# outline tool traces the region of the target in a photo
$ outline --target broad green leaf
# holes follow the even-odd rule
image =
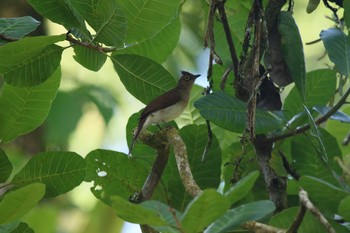
[[[121,55],[115,55],[111,57],[114,67],[117,72],[120,79],[126,88],[132,95],[145,104],[148,104],[152,100],[167,91],[176,86],[175,80],[168,71],[159,64],[148,58],[143,57],[136,55],[123,54]]]
[[[326,126],[325,128],[329,133],[335,137],[339,145],[341,145],[346,136],[348,135],[349,131],[349,127],[347,127],[347,125],[338,121],[333,120],[329,120],[326,122]],[[341,146],[340,148],[343,156],[350,154],[350,146]],[[345,114],[350,115],[350,108],[349,106],[345,106],[342,110]]]
[[[40,84],[49,78],[59,66],[63,49],[62,47],[53,44],[57,42],[65,40],[65,35],[59,35],[57,36],[47,36],[27,37],[0,47],[0,74],[2,74],[6,82],[15,86],[32,86]]]
[[[0,203],[1,214],[0,217],[0,224],[8,223],[18,219],[31,210],[43,197],[45,193],[45,185],[38,183],[33,183],[21,188],[14,191],[9,191],[3,198]]]
[[[8,159],[6,154],[0,147],[0,184],[3,183],[5,183],[10,176],[13,169],[13,167],[11,163]]]
[[[202,161],[203,152],[207,142],[207,129],[205,125],[189,125],[180,129],[179,133],[186,146],[187,153],[189,162],[194,179],[202,190],[209,188],[218,188],[220,184],[221,166],[222,162],[221,157],[222,154],[219,145],[217,137],[213,135],[212,143],[204,161]],[[191,199],[192,199],[186,191],[185,192],[184,186],[180,178],[175,158],[174,156],[170,156],[167,167],[163,174],[162,179],[167,186],[171,201],[173,207],[182,212]]]
[[[265,201],[260,201],[248,203],[249,204],[244,204],[236,208],[230,210],[225,213],[222,217],[218,219],[210,225],[206,231],[206,233],[218,233],[230,231],[238,227],[248,221],[253,221],[261,219],[265,216],[272,213],[276,209],[272,201],[263,200]]]
[[[304,109],[309,119],[310,128],[309,132],[311,137],[310,140],[317,152],[317,153],[326,164],[328,161],[328,155],[321,137],[321,135],[315,122],[311,114],[305,105],[304,104]]]
[[[13,233],[34,233],[34,230],[31,228],[25,223],[21,222],[17,227],[17,228],[10,232]]]
[[[211,189],[207,189],[202,193],[192,200],[190,204],[187,207],[183,215],[181,222],[182,229],[187,233],[194,233],[201,232],[212,222],[221,216],[229,209],[230,205],[229,201],[215,190]]]
[[[86,48],[78,45],[76,45],[73,47],[75,54],[76,55],[72,57],[80,64],[86,68],[93,71],[97,71],[102,67],[105,62],[107,58],[106,54],[103,53],[95,50]]]
[[[342,200],[341,201],[338,207],[338,214],[344,218],[345,220],[349,222],[350,220],[350,193],[347,197]]]
[[[19,39],[23,37],[36,29],[40,24],[41,23],[30,16],[23,16],[25,17],[11,18],[0,18],[0,34],[1,34],[13,39]],[[7,43],[7,41],[3,40],[0,39],[0,45]]]
[[[95,41],[101,42],[109,46],[124,47],[124,41],[126,33],[126,19],[123,11],[115,0],[92,0],[88,1],[84,0],[71,0],[70,2],[74,5],[75,9],[81,14],[91,27],[95,30],[96,34],[94,37]]]
[[[343,75],[348,76],[350,76],[350,46],[349,39],[346,34],[340,30],[335,28],[329,28],[331,29],[323,30],[321,31],[320,36],[322,40],[327,52],[330,59],[335,65],[337,70]]]
[[[13,231],[19,226],[20,222],[17,220],[18,221],[13,221],[9,223],[5,224],[1,224],[0,227],[0,232],[5,233],[12,233],[12,231]]]
[[[49,19],[53,22],[63,25],[67,30],[74,29],[74,28],[79,29],[80,33],[84,34],[84,38],[91,38],[91,36],[87,29],[83,18],[73,6],[70,0],[44,0],[46,1],[38,0],[28,0],[29,4],[39,13]]]
[[[330,119],[339,121],[343,123],[350,123],[350,116],[346,114],[341,111],[337,110],[330,118]],[[312,109],[323,115],[327,114],[331,109],[330,107],[324,106],[316,106]]]
[[[289,229],[294,220],[298,213],[298,207],[293,207],[284,210],[280,212],[273,216],[270,220],[269,225],[282,229]],[[298,233],[327,233],[327,231],[317,218],[308,211],[307,211],[298,229]],[[327,220],[332,224],[335,229],[337,233],[343,233],[348,232],[345,228],[338,225],[338,227],[337,228],[336,223],[331,220]]]
[[[305,97],[306,99],[304,103],[309,109],[317,105],[326,105],[330,100],[334,94],[336,87],[336,73],[334,70],[324,69],[319,69],[307,73],[306,78],[306,92]],[[299,94],[296,87],[293,87],[289,93],[284,103],[284,110],[286,115],[290,118],[298,113],[303,111],[302,102],[301,96]]]
[[[119,217],[125,221],[132,222],[130,223],[146,224],[156,226],[163,226],[168,224],[161,218],[157,212],[148,208],[146,208],[141,205],[132,203],[129,201],[119,196],[112,196],[111,199],[111,205],[112,207],[116,212]]]
[[[221,91],[217,91],[196,101],[194,105],[200,112],[200,113],[204,118],[225,129],[235,132],[243,132],[246,126],[246,122],[247,108],[245,103],[234,97],[230,96],[226,93]],[[266,133],[282,127],[282,122],[275,116],[271,113],[257,109],[256,110],[256,114],[255,125],[256,133]]]
[[[16,137],[31,131],[40,125],[46,117],[50,109],[52,102],[56,95],[60,82],[60,75],[61,77],[60,69],[57,69],[51,77],[43,83],[34,87],[14,87],[8,84],[4,84],[0,99],[0,141],[7,142],[12,140]]]
[[[305,78],[306,74],[304,54],[303,49],[303,45],[297,24],[295,22],[291,13],[289,12],[281,11],[278,17],[278,31],[281,36],[281,45],[283,57],[293,81],[301,96],[303,101],[307,100],[305,94],[306,92],[306,85]]]
[[[328,157],[328,163],[324,162],[317,153],[314,146],[310,142],[310,136],[302,135],[294,136],[291,142],[291,155],[293,159],[292,165],[296,170],[299,175],[308,175],[317,177],[334,185],[338,186],[339,184],[334,177],[333,173],[340,174],[340,169],[334,158],[341,156],[341,152],[335,138],[326,131],[322,129],[319,129],[321,134]]]
[[[349,193],[321,179],[310,176],[302,176],[299,180],[299,184],[308,192],[309,198],[313,200],[315,205],[320,209],[329,211],[330,214],[334,214],[337,213],[337,209],[341,200],[348,196]]]
[[[85,181],[89,182],[94,180],[92,188],[91,186],[91,192],[100,200],[109,205],[111,204],[111,197],[117,195],[125,199],[127,199],[135,193],[140,191],[145,180],[149,172],[134,158],[128,158],[125,154],[118,152],[106,150],[94,150],[85,157],[87,164]]]
[[[153,36],[141,42],[130,45],[124,49],[116,51],[116,54],[137,54],[141,56],[147,57],[159,63],[165,62],[167,58],[172,52],[176,46],[178,42],[180,34],[181,28],[180,18],[176,17],[163,28]]]
[[[249,174],[240,180],[232,187],[226,192],[225,191],[225,196],[229,201],[232,205],[233,204],[240,200],[248,194],[252,188],[259,175],[259,171],[255,171],[250,173]]]
[[[182,214],[175,209],[174,209],[167,205],[161,202],[152,200],[150,201],[146,201],[141,203],[140,205],[144,208],[149,209],[157,213],[160,218],[167,223],[167,226],[152,226],[154,229],[160,232],[165,232],[170,233],[168,232],[177,233],[180,231],[178,229],[177,231],[178,225],[178,223],[182,217]]]
[[[56,152],[45,152],[38,154],[34,157],[22,168],[20,172],[16,174],[12,181],[12,184],[21,187],[29,184],[38,182],[46,184],[46,190],[45,197],[54,197],[67,192],[75,188],[84,180],[86,164],[84,158],[73,152],[62,152],[58,151]]]
[[[118,1],[124,11],[127,19],[127,37],[126,41],[129,44],[142,41],[153,36],[161,30],[177,15],[180,2],[179,0],[166,1],[150,0],[127,0],[123,1]]]
[[[348,28],[350,28],[350,2],[348,1],[343,1],[344,13],[344,17],[345,23]]]

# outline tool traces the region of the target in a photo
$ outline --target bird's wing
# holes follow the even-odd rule
[[[140,119],[145,118],[150,114],[159,110],[170,106],[180,101],[181,99],[181,97],[176,88],[173,89],[156,98],[149,103],[145,108],[141,114],[141,115]]]

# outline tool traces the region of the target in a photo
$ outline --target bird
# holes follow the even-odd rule
[[[196,79],[200,76],[199,74],[195,75],[189,72],[185,71],[181,71],[182,76],[180,78],[176,86],[172,89],[159,96],[151,101],[144,109],[141,113],[136,131],[134,131],[133,139],[130,145],[128,155],[131,156],[131,152],[134,146],[136,141],[142,130],[153,124],[165,123],[171,121],[175,119],[180,115],[181,115],[188,103],[190,95],[191,90]]]

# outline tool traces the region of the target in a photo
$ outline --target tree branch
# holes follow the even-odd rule
[[[202,191],[194,179],[191,170],[187,156],[186,146],[185,145],[178,133],[178,132],[175,128],[171,128],[167,131],[166,136],[166,138],[170,145],[171,144],[174,148],[174,152],[176,161],[180,176],[181,179],[186,191],[193,197],[194,197],[198,195],[203,192]]]
[[[261,233],[286,233],[286,230],[278,228],[268,225],[254,221],[249,221],[242,225],[241,227],[248,230],[252,232]]]
[[[114,47],[104,47],[99,45],[95,45],[90,43],[80,41],[74,38],[70,35],[70,33],[69,31],[66,35],[66,40],[74,44],[77,44],[86,48],[95,50],[97,51],[106,53],[115,51],[117,49]]]
[[[348,88],[346,92],[341,98],[336,105],[333,106],[326,114],[322,116],[318,119],[315,122],[316,125],[320,125],[321,124],[327,120],[343,106],[346,102],[347,98],[350,94],[350,88]],[[299,127],[292,131],[288,132],[287,133],[275,136],[268,137],[264,140],[271,142],[274,142],[285,139],[292,136],[302,133],[309,129],[310,129],[310,124],[306,124],[306,125]]]
[[[310,200],[309,201],[308,195],[306,191],[302,189],[299,193],[299,197],[301,202],[306,208],[308,210],[319,220],[322,225],[326,228],[327,232],[332,233],[336,233],[332,226],[330,224],[327,220],[317,208],[317,206],[316,208]]]

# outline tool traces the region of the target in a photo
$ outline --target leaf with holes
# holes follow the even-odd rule
[[[60,82],[60,75],[61,77],[60,69],[57,70],[50,78],[40,85],[33,87],[14,87],[8,84],[4,84],[0,99],[0,141],[7,142],[12,140],[16,137],[31,131],[40,125],[46,117],[51,107],[52,102],[56,95]]]
[[[20,172],[16,174],[11,183],[17,186],[22,187],[32,183],[40,182],[46,184],[46,192],[45,197],[54,197],[67,192],[73,189],[77,186],[84,180],[86,164],[84,158],[73,152],[45,152],[36,155],[22,168]]]
[[[145,104],[148,104],[152,100],[167,91],[176,86],[176,82],[170,73],[159,64],[148,58],[143,57],[136,55],[123,54],[121,55],[115,55],[111,57],[114,67],[118,74],[122,82],[126,88],[132,95]]]
[[[136,158],[128,158],[125,154],[118,152],[106,150],[93,150],[85,158],[87,164],[86,182],[94,181],[94,187],[91,187],[91,191],[95,196],[97,198],[101,200],[106,204],[111,205],[111,197],[117,195],[122,198],[127,199],[135,193],[140,191],[148,173],[146,169],[138,162]]]

